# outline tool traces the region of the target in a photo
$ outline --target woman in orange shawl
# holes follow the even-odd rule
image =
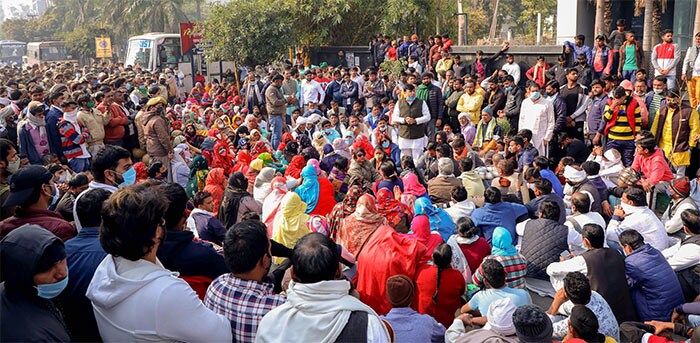
[[[362,194],[362,189],[356,185],[351,186],[342,202],[336,204],[331,212],[326,216],[329,224],[330,237],[335,240],[337,233],[341,228],[345,218],[355,212],[357,203],[359,198]]]
[[[206,180],[206,184],[203,190],[210,193],[212,197],[214,204],[214,216],[216,217],[218,213],[220,203],[222,199],[225,189],[225,185],[226,179],[223,168],[212,168],[208,174]]]
[[[363,148],[368,156],[374,156],[374,148],[367,138],[367,137],[363,135],[359,135],[355,140],[352,146],[352,150],[354,151],[359,148]]]
[[[236,172],[239,171],[243,173],[243,174],[247,174],[246,173],[252,160],[251,156],[249,155],[247,150],[243,149],[237,152],[236,163],[232,168],[232,172]]]
[[[350,253],[357,256],[360,251],[367,240],[378,227],[382,225],[386,225],[386,219],[378,213],[376,206],[375,199],[371,195],[365,194],[360,197],[357,203],[355,212],[345,219],[341,228],[337,233],[336,242],[341,245],[347,248]]]

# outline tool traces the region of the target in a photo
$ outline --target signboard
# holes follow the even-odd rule
[[[197,46],[200,42],[202,38],[200,34],[190,34],[189,32],[194,30],[196,24],[189,22],[187,23],[180,23],[180,31],[181,47],[181,51],[183,55],[190,53],[196,54],[200,54],[203,52],[197,48]]]
[[[109,37],[97,37],[96,39],[95,37],[96,58],[112,58],[112,56],[111,41]]]

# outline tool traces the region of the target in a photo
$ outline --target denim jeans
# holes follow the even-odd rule
[[[634,83],[634,82],[636,79],[636,74],[637,70],[623,70],[622,73],[622,78],[626,80],[628,80]]]
[[[619,140],[609,139],[606,145],[605,150],[609,149],[614,148],[621,154],[623,163],[626,167],[631,166],[634,160],[635,148],[634,140]]]
[[[282,115],[270,115],[269,118],[271,129],[271,143],[274,150],[278,147],[281,142],[282,134],[283,134],[284,116]]]
[[[69,165],[72,170],[76,173],[80,173],[88,170],[89,168],[89,159],[87,158],[74,158],[69,161]]]

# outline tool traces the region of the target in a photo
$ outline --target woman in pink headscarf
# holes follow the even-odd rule
[[[430,222],[428,217],[425,215],[418,215],[412,220],[411,227],[412,233],[404,235],[406,237],[413,238],[425,246],[426,246],[427,250],[425,254],[424,260],[432,260],[432,255],[433,251],[439,244],[443,243],[443,239],[439,234],[431,232]]]
[[[277,214],[282,199],[288,191],[286,184],[286,178],[279,176],[273,179],[270,184],[272,191],[264,199],[262,207],[262,219],[267,228],[268,233],[268,237],[272,237],[272,232],[274,220]]]
[[[424,197],[429,199],[427,192],[424,186],[420,183],[418,178],[416,174],[412,173],[408,173],[403,177],[404,191],[401,195],[400,200],[404,204],[413,211],[416,198]]]

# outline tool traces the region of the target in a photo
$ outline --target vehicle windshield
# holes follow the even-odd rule
[[[21,59],[21,58],[24,54],[24,48],[26,48],[22,45],[11,45],[7,44],[9,45],[1,45],[0,48],[0,57],[5,58],[16,58]]]
[[[40,56],[41,60],[46,61],[59,61],[68,59],[66,49],[64,46],[50,46],[46,47],[40,47]]]
[[[153,41],[145,39],[135,39],[129,41],[129,44],[125,64],[126,65],[136,66],[138,64],[141,68],[146,69],[150,69],[150,63]]]

